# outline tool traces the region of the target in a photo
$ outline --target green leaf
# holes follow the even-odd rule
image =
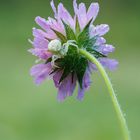
[[[62,42],[63,43],[67,42],[67,40],[65,36],[61,33],[53,29],[52,29],[58,37]]]
[[[89,22],[85,27],[81,33],[79,34],[78,39],[78,44],[80,48],[83,47],[83,44],[85,41],[90,39],[89,31],[90,25],[92,20],[89,21]]]
[[[66,33],[67,39],[68,40],[76,40],[76,37],[74,32],[68,24],[67,24],[63,21],[62,21],[64,25]]]

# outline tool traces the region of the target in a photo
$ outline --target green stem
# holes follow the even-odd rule
[[[122,131],[124,138],[124,140],[130,140],[130,138],[129,131],[127,126],[126,121],[123,114],[119,104],[117,100],[117,98],[113,89],[113,87],[106,72],[103,67],[96,58],[85,50],[81,49],[80,48],[79,53],[84,56],[89,60],[96,65],[104,79],[109,92],[111,98],[116,112],[119,120]]]

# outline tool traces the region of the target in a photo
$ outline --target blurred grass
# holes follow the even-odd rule
[[[1,30],[0,39],[0,119],[0,140],[45,140],[49,139],[54,140],[78,140],[76,139],[85,140],[122,140],[122,136],[120,132],[117,120],[107,91],[101,76],[98,72],[93,73],[93,83],[91,89],[86,94],[83,102],[76,101],[75,97],[68,98],[64,103],[58,103],[56,100],[56,90],[51,81],[48,81],[39,87],[35,86],[32,79],[29,75],[29,69],[33,64],[35,59],[36,58],[27,53],[27,49],[31,47],[27,40],[28,38],[32,38],[31,29],[35,25],[34,20],[35,16],[39,15],[43,17],[53,16],[48,0],[32,1],[34,0],[7,0],[9,1],[0,0],[0,10],[1,8],[0,17],[0,32]],[[132,1],[128,0],[100,0],[100,13],[95,23],[98,24],[103,23],[107,23],[110,25],[111,29],[110,33],[106,35],[108,42],[114,44],[116,47],[116,52],[111,57],[118,59],[120,63],[118,70],[112,73],[108,72],[111,78],[119,100],[125,113],[133,140],[140,140],[139,132],[140,120],[139,122],[140,114],[139,104],[140,98],[140,89],[139,85],[140,81],[140,67],[139,63],[140,57],[139,53],[140,49],[139,44],[139,39],[140,35],[139,30],[140,21],[139,14],[140,2],[137,0]],[[64,0],[62,1],[72,13],[72,6],[68,6],[73,2]],[[90,0],[84,0],[89,6]]]

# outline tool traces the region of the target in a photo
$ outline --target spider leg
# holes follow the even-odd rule
[[[77,52],[79,52],[79,50],[78,45],[77,45],[73,43],[68,44],[71,45],[77,48]]]
[[[63,46],[64,47],[60,50],[60,54],[63,56],[65,56],[67,54],[69,45],[68,43],[64,43]]]
[[[53,55],[52,58],[51,65],[54,67],[59,68],[55,63],[56,60],[60,58],[62,58],[58,55]]]
[[[77,49],[78,54],[79,53],[79,49],[77,44],[76,46],[76,41],[74,40],[68,40],[67,42],[63,44],[64,48],[59,52],[63,55],[67,55],[66,54],[68,51],[70,45],[76,47]]]
[[[70,43],[68,44],[72,43],[76,43],[76,41],[74,40],[68,40],[67,43]]]

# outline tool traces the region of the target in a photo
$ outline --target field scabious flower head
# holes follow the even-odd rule
[[[73,18],[61,2],[56,9],[53,1],[51,1],[51,6],[54,12],[54,18],[49,17],[47,20],[40,17],[36,17],[35,21],[42,29],[33,28],[33,32],[34,40],[30,41],[34,47],[28,51],[32,53],[32,54],[38,57],[43,63],[35,65],[31,69],[31,74],[34,78],[37,85],[41,84],[44,80],[48,78],[52,78],[54,82],[55,86],[58,90],[58,100],[62,101],[68,96],[72,96],[77,83],[79,86],[77,99],[82,100],[84,96],[84,92],[90,87],[91,82],[90,75],[92,71],[96,70],[96,66],[90,62],[83,56],[79,53],[79,49],[84,49],[98,59],[101,64],[105,67],[111,70],[115,69],[118,63],[116,60],[107,58],[108,54],[114,51],[115,48],[111,45],[106,44],[106,40],[102,37],[109,31],[109,26],[105,24],[97,25],[96,27],[93,23],[97,16],[99,11],[99,7],[98,3],[92,3],[87,11],[84,3],[77,4],[76,0],[73,1],[74,12],[75,14]]]

